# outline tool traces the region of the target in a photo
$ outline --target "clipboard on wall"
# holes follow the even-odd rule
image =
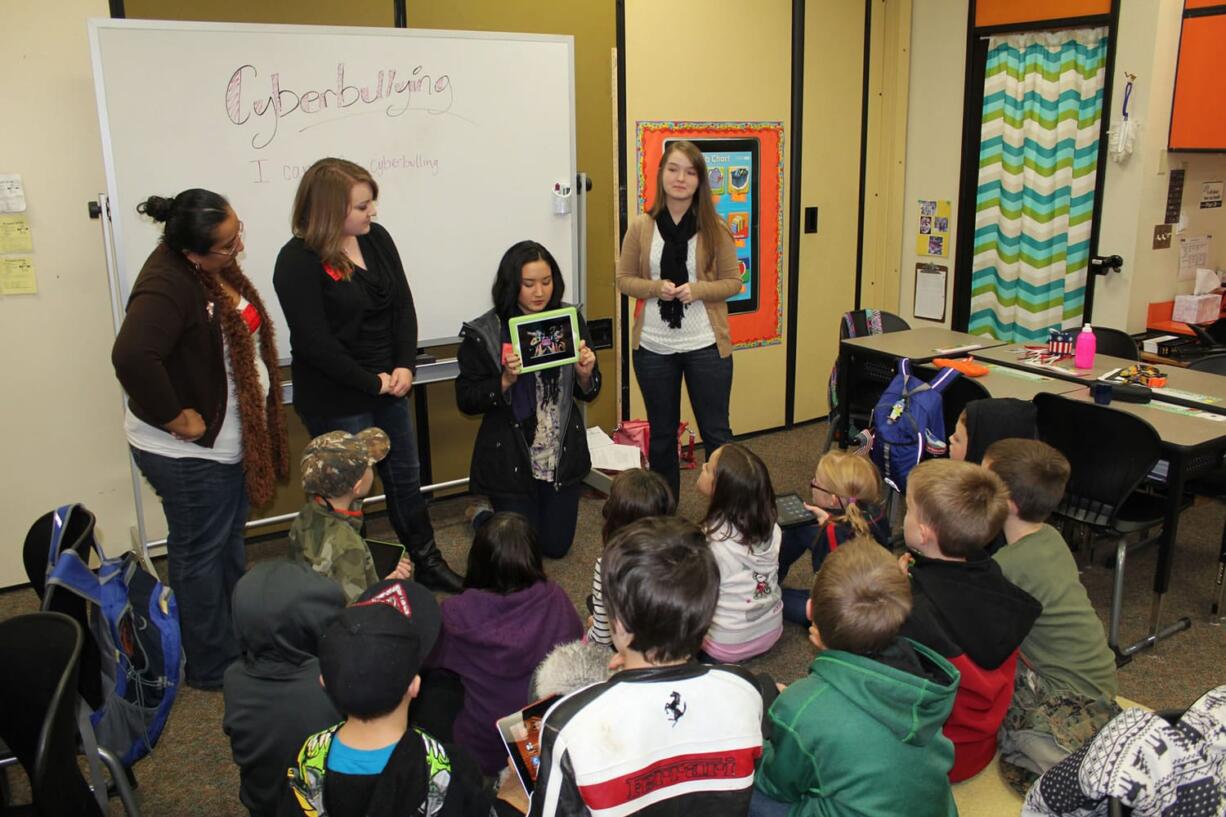
[[[946,285],[949,267],[928,262],[921,262],[916,264],[913,314],[915,318],[943,322],[946,314]]]

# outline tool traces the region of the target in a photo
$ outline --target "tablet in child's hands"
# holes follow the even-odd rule
[[[776,498],[777,520],[780,527],[785,528],[796,527],[813,523],[817,521],[815,515],[806,508],[799,495],[794,493],[777,494]]]
[[[522,710],[497,720],[497,727],[522,785],[530,796],[533,792],[539,769],[541,727],[545,714],[561,696],[554,695],[531,704]]]

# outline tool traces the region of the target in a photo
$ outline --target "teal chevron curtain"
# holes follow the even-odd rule
[[[986,67],[977,194],[969,332],[1012,342],[1045,341],[1051,328],[1075,328],[1081,324],[1089,253],[1107,51],[1107,28],[1022,33],[990,38]]]

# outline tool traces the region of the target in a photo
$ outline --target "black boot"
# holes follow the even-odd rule
[[[435,541],[432,525],[427,511],[423,510],[420,514],[415,514],[410,523],[412,532],[404,543],[408,554],[414,565],[414,580],[432,590],[450,593],[459,593],[463,586],[463,577],[454,572],[447,563]]]

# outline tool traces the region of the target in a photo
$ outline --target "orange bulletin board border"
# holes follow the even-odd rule
[[[655,200],[656,173],[665,141],[671,139],[719,139],[752,138],[758,140],[760,169],[758,189],[759,223],[759,305],[756,311],[729,315],[731,340],[736,349],[776,345],[782,342],[782,317],[783,157],[782,148],[783,126],[781,122],[711,122],[637,121],[638,212],[646,212],[648,203]]]

